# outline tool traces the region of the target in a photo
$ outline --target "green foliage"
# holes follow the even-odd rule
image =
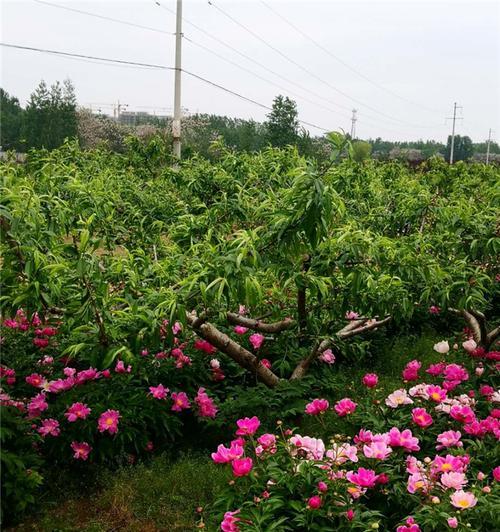
[[[474,151],[473,145],[470,137],[466,136],[455,135],[454,142],[454,161],[465,161],[470,159],[473,155]],[[451,135],[448,138],[445,154],[446,161],[450,162],[451,148]]]
[[[352,156],[353,160],[357,162],[361,162],[369,158],[371,154],[372,150],[372,146],[369,142],[357,140],[352,143]]]
[[[0,441],[2,450],[0,454],[1,468],[1,509],[0,522],[4,525],[8,524],[11,517],[15,515],[19,516],[35,505],[38,487],[42,484],[43,478],[39,471],[42,461],[33,447],[33,439],[28,435],[30,428],[30,421],[25,419],[21,411],[13,406],[1,406],[1,416]]]
[[[18,99],[10,95],[2,88],[0,88],[0,145],[2,150],[22,150],[23,146],[21,135],[24,111],[21,107]]]

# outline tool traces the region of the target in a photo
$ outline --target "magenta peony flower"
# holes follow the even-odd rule
[[[90,414],[91,410],[87,405],[79,402],[75,402],[70,406],[65,414],[64,414],[69,422],[74,422],[78,419],[86,419],[89,414]]]
[[[496,466],[492,471],[492,474],[495,481],[500,482],[500,466]]]
[[[42,421],[42,425],[38,428],[38,432],[44,437],[50,435],[56,437],[60,434],[59,422],[57,420],[49,418]]]
[[[212,460],[216,463],[222,464],[223,463],[228,463],[234,460],[243,456],[244,451],[243,447],[236,442],[231,442],[231,445],[228,449],[221,444],[217,447],[217,452],[211,454]]]
[[[441,362],[439,363],[430,365],[426,372],[427,373],[433,376],[437,376],[441,375],[443,371],[445,366],[445,362]]]
[[[249,435],[253,435],[258,429],[260,425],[260,420],[255,416],[251,417],[253,418],[248,418],[248,417],[237,420],[238,431],[236,431],[236,435],[241,436]]]
[[[124,363],[124,362],[120,360],[119,360],[116,365],[115,370],[116,373],[130,373],[132,368],[129,364],[127,367],[126,369]]]
[[[396,532],[420,532],[421,530],[419,526],[412,517],[408,517],[405,524],[397,527]]]
[[[257,442],[262,446],[263,450],[268,450],[272,452],[276,450],[276,436],[273,434],[267,433],[260,436],[257,440]]]
[[[39,393],[29,402],[27,407],[28,411],[28,418],[32,418],[40,416],[42,412],[48,408],[48,404],[46,401],[44,393]]]
[[[207,341],[202,339],[197,339],[194,344],[194,348],[198,350],[200,350],[206,353],[207,354],[213,354],[217,351],[216,347],[215,347]]]
[[[446,399],[447,395],[447,393],[445,389],[437,385],[428,385],[426,388],[426,392],[429,398],[430,399],[438,403],[440,403]]]
[[[446,455],[446,457],[436,456],[435,457],[431,464],[431,471],[434,475],[451,471],[456,472],[464,472],[467,465],[464,461],[464,457],[450,455]]]
[[[447,519],[447,523],[449,527],[454,529],[458,527],[458,521],[456,517],[451,517]]]
[[[187,394],[184,392],[174,392],[170,394],[173,401],[173,404],[171,410],[176,412],[180,412],[185,409],[189,409],[191,405],[190,404]]]
[[[111,434],[117,433],[118,429],[118,421],[121,416],[120,415],[119,411],[110,409],[100,415],[98,422],[98,429],[101,433],[107,431]]]
[[[250,472],[252,470],[253,464],[252,458],[248,457],[246,458],[237,458],[232,461],[232,469],[234,476],[238,477],[247,476]]]
[[[305,413],[312,415],[316,415],[320,414],[324,412],[329,409],[329,404],[328,400],[324,399],[314,399],[312,402],[307,404],[305,409]]]
[[[355,320],[359,318],[359,314],[357,312],[350,310],[351,311],[347,311],[345,315],[345,318],[349,320]]]
[[[260,362],[263,366],[269,369],[271,369],[272,365],[270,361],[269,360],[264,358],[265,359],[261,359]]]
[[[322,500],[320,496],[318,495],[314,495],[308,499],[308,503],[307,505],[309,509],[319,509],[322,505]]]
[[[467,509],[473,507],[477,504],[477,499],[472,492],[465,492],[462,490],[458,490],[453,493],[450,498],[451,504],[457,508],[462,509]]]
[[[408,429],[403,430],[401,433],[398,428],[394,427],[389,430],[389,445],[392,447],[402,447],[406,452],[416,451],[420,450],[419,444],[419,440],[415,437],[413,437],[411,431]]]
[[[362,384],[368,388],[374,388],[378,383],[378,378],[377,374],[373,373],[368,373],[367,375],[366,373],[362,379]]]
[[[25,378],[26,382],[30,385],[39,388],[43,386],[43,385],[46,381],[41,375],[34,373],[33,373]]]
[[[249,340],[255,350],[259,350],[263,343],[265,339],[265,337],[258,333],[254,333],[256,334],[252,334],[249,338]]]
[[[73,458],[86,461],[92,449],[92,448],[89,444],[85,442],[80,442],[74,441],[71,443],[71,447],[74,452]]]
[[[198,413],[200,417],[204,417],[215,418],[218,410],[213,400],[209,397],[204,388],[200,387],[194,400],[198,407]]]
[[[235,517],[241,510],[237,510],[235,511],[229,511],[224,514],[224,518],[220,526],[222,532],[240,532],[240,528],[238,527],[237,522],[241,520],[237,517]]]
[[[348,481],[360,487],[365,488],[371,488],[375,486],[377,476],[375,472],[371,470],[360,467],[356,472],[350,471],[346,473],[346,477]]]
[[[422,364],[417,360],[412,360],[407,364],[402,373],[402,376],[405,381],[413,381],[418,380],[418,371],[420,368]]]
[[[244,335],[248,330],[249,329],[240,325],[238,325],[234,327],[234,332],[239,335]]]
[[[423,428],[430,426],[433,422],[431,415],[427,412],[425,408],[414,408],[412,411],[412,419],[414,423]]]
[[[450,410],[450,416],[454,419],[462,423],[471,423],[476,420],[474,412],[469,406],[463,405],[453,405]]]
[[[336,403],[334,407],[335,410],[340,417],[343,417],[349,414],[351,414],[356,410],[357,404],[348,398],[344,398]]]
[[[161,400],[166,399],[169,389],[164,387],[161,383],[157,386],[150,386],[149,389],[152,396],[156,399]]]
[[[440,307],[435,305],[433,305],[429,307],[429,313],[435,315],[439,314],[441,311]]]
[[[326,483],[322,481],[319,481],[317,485],[318,490],[323,493],[327,491],[328,491],[328,487]]]

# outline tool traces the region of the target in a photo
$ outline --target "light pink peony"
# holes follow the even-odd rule
[[[235,442],[232,442],[229,448],[224,447],[221,443],[217,448],[217,452],[211,454],[212,460],[215,462],[220,464],[224,463],[228,463],[235,459],[243,456],[244,450],[242,446]]]
[[[319,360],[330,365],[334,363],[336,359],[331,349],[327,349],[320,355]]]
[[[450,498],[451,504],[457,508],[462,509],[466,509],[474,507],[477,503],[477,499],[472,492],[465,492],[462,490],[458,490],[453,493]]]
[[[448,341],[440,341],[433,346],[433,349],[437,352],[441,354],[445,354],[450,351],[450,347]]]
[[[453,489],[458,490],[462,489],[467,484],[467,480],[465,474],[461,472],[449,471],[451,472],[446,472],[441,475],[440,482],[443,487],[449,489]]]
[[[435,448],[438,450],[445,448],[457,446],[455,447],[462,447],[463,443],[460,440],[462,434],[458,431],[449,430],[442,433],[437,436],[437,440],[438,444]]]
[[[396,408],[403,405],[412,404],[413,400],[409,396],[405,389],[400,389],[395,391],[388,396],[385,401],[386,405],[392,408]]]

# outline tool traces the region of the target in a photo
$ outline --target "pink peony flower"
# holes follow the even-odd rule
[[[92,410],[85,404],[79,402],[75,402],[70,406],[65,414],[64,414],[69,422],[74,422],[78,419],[86,419]]]
[[[433,376],[439,376],[443,372],[445,365],[445,363],[441,362],[439,363],[430,365],[426,372],[427,373]]]
[[[324,399],[314,399],[312,402],[307,404],[305,408],[305,413],[311,415],[316,415],[320,414],[324,412],[329,409],[329,404],[328,400]]]
[[[29,402],[27,407],[28,411],[28,417],[31,418],[40,416],[42,412],[48,408],[48,404],[46,401],[44,393],[39,393]]]
[[[368,458],[372,458],[380,460],[385,460],[391,454],[392,450],[386,443],[382,441],[373,442],[368,445],[363,445],[363,451],[364,455]]]
[[[355,320],[359,318],[359,314],[357,312],[350,310],[351,311],[347,311],[345,315],[345,318],[349,320]]]
[[[445,354],[450,351],[450,347],[448,341],[440,341],[433,346],[433,349],[437,352],[441,354]]]
[[[473,493],[469,492],[465,492],[462,490],[458,490],[453,493],[450,498],[451,504],[457,508],[462,509],[467,509],[473,507],[477,504],[477,500]]]
[[[222,464],[223,463],[228,463],[234,460],[243,456],[244,450],[242,446],[235,442],[232,442],[229,448],[224,447],[221,443],[217,448],[217,452],[211,454],[212,460],[216,463]]]
[[[50,435],[56,437],[60,434],[59,422],[57,420],[49,418],[42,421],[42,425],[38,428],[38,432],[44,437]]]
[[[124,362],[120,360],[119,360],[116,365],[115,370],[116,373],[130,373],[132,368],[131,367],[129,364],[126,369],[124,363]]]
[[[467,480],[465,474],[461,472],[449,471],[451,472],[446,472],[441,475],[440,482],[443,487],[447,489],[449,488],[457,490],[463,489],[463,487],[467,484]]]
[[[346,518],[350,521],[352,521],[354,519],[355,515],[355,513],[353,509],[348,509],[346,513]]]
[[[355,436],[354,437],[354,443],[371,443],[373,440],[373,435],[371,431],[363,429],[360,429],[359,433]]]
[[[469,379],[468,373],[464,367],[460,365],[456,364],[449,364],[445,366],[443,372],[444,376],[447,381],[457,381],[461,382]]]
[[[269,360],[264,358],[265,359],[261,359],[260,363],[265,367],[269,369],[271,369],[272,365],[270,361]]]
[[[429,307],[429,313],[435,315],[439,314],[441,311],[440,307],[435,305],[433,305]]]
[[[255,350],[259,350],[263,343],[265,339],[266,338],[262,335],[258,333],[253,333],[249,338],[249,340]]]
[[[331,349],[327,349],[320,355],[319,360],[330,365],[334,363],[336,359]]]
[[[171,410],[176,412],[180,412],[185,409],[190,409],[190,403],[187,394],[184,392],[174,392],[170,394],[173,401],[173,404]]]
[[[249,329],[240,325],[238,325],[234,327],[234,332],[239,335],[241,335],[245,334],[248,330]]]
[[[237,458],[232,461],[232,469],[234,476],[238,477],[247,476],[250,472],[252,470],[253,464],[252,458],[248,457],[246,458]]]
[[[320,496],[318,495],[314,495],[308,499],[308,503],[307,505],[309,509],[314,509],[312,510],[319,509],[322,505],[322,500]]]
[[[363,376],[362,381],[363,385],[367,387],[368,388],[375,388],[378,383],[378,378],[377,374],[373,373],[368,373]]]
[[[255,416],[251,417],[253,418],[248,418],[248,417],[237,420],[237,424],[238,428],[235,435],[242,436],[249,435],[253,435],[258,429],[260,425],[260,420]]]
[[[320,439],[312,438],[307,436],[303,437],[297,434],[297,435],[291,437],[289,442],[296,447],[304,452],[307,459],[321,460],[325,453],[325,447],[324,442]],[[297,453],[292,452],[293,455]]]
[[[276,449],[276,436],[273,434],[267,433],[260,436],[257,440],[257,442],[262,446],[263,450],[267,450],[273,453]]]
[[[337,465],[341,465],[349,460],[353,462],[358,462],[357,452],[358,450],[356,446],[346,443],[340,444],[334,443],[331,449],[326,451],[326,456],[331,460]]]
[[[403,405],[412,404],[413,401],[408,395],[405,389],[400,389],[395,391],[388,396],[385,401],[386,405],[392,408],[396,408]]]
[[[348,398],[344,398],[336,403],[334,407],[335,410],[340,417],[343,417],[349,414],[351,414],[356,410],[357,404]]]
[[[63,370],[64,375],[67,377],[74,377],[74,376],[76,373],[76,369],[71,367],[65,367]]]
[[[481,385],[479,389],[479,391],[480,395],[481,395],[489,400],[491,400],[492,397],[495,392],[494,388],[488,385]]]
[[[107,431],[111,434],[115,434],[118,430],[118,421],[121,416],[120,415],[119,411],[110,409],[101,414],[98,420],[98,429],[101,433]]]
[[[389,445],[392,447],[402,447],[406,452],[416,451],[420,450],[419,444],[419,440],[415,437],[413,437],[411,431],[408,429],[403,430],[401,433],[398,428],[394,427],[389,430]]]
[[[164,387],[161,383],[157,386],[150,386],[149,389],[152,396],[156,399],[161,400],[166,399],[169,389]]]
[[[447,519],[447,523],[449,527],[454,529],[458,527],[458,521],[456,517],[451,517]]]
[[[439,403],[445,400],[447,396],[447,393],[445,389],[437,385],[428,385],[426,388],[426,392],[429,398],[435,402]]]
[[[198,413],[200,417],[204,417],[215,418],[218,410],[214,402],[208,395],[203,387],[200,387],[194,400],[198,407]]]
[[[476,349],[477,345],[477,344],[473,339],[469,339],[461,344],[466,351],[470,352],[474,351]]]
[[[224,518],[220,526],[222,532],[240,532],[240,528],[238,527],[237,522],[241,520],[237,517],[235,517],[241,510],[237,510],[235,511],[229,511],[224,514]]]
[[[86,461],[92,449],[92,448],[89,444],[85,442],[80,442],[74,441],[71,443],[71,447],[74,452],[73,458]]]
[[[322,481],[319,481],[317,485],[318,490],[323,493],[327,491],[328,491],[328,487],[326,483]]]
[[[346,477],[348,481],[360,487],[367,488],[371,488],[375,486],[377,476],[373,470],[367,469],[360,467],[357,472],[351,471],[347,472]]]
[[[423,428],[429,427],[433,422],[431,415],[427,412],[425,408],[414,408],[412,411],[412,419],[414,423]]]
[[[440,444],[436,446],[437,451],[442,449],[455,446],[457,447],[461,447],[464,445],[460,440],[462,434],[458,431],[449,430],[439,434],[436,441]]]
[[[37,337],[33,339],[33,344],[37,347],[41,349],[42,349],[46,348],[49,344],[49,340],[47,338],[43,338]]]
[[[210,360],[210,366],[212,369],[216,369],[216,370],[220,369],[220,362],[219,360],[214,358]]]
[[[496,466],[492,471],[492,474],[495,481],[500,482],[500,466]]]
[[[431,471],[434,475],[436,474],[448,472],[463,472],[467,466],[464,462],[462,457],[450,455],[446,455],[446,457],[436,456],[431,464]]]

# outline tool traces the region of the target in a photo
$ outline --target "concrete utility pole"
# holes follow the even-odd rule
[[[489,132],[489,133],[487,145],[486,159],[486,163],[488,166],[489,162],[490,151],[491,137],[491,133],[492,131],[490,127]]]
[[[454,108],[453,117],[447,119],[452,119],[453,121],[452,128],[451,145],[450,154],[450,158],[449,165],[453,164],[454,156],[454,150],[455,132],[455,128],[456,120],[459,119],[463,119],[461,118],[457,118],[456,116],[456,112],[458,108],[462,109],[462,107],[457,105],[456,101],[454,104]]]
[[[350,137],[351,135],[351,140],[354,140],[356,133],[356,124],[357,118],[356,116],[357,110],[355,109],[352,110],[351,127],[351,132]]]
[[[173,144],[173,150],[174,156],[179,160],[181,156],[181,58],[182,36],[182,0],[177,0],[176,17],[176,36],[175,59],[175,81],[174,104],[174,115],[172,124]]]

